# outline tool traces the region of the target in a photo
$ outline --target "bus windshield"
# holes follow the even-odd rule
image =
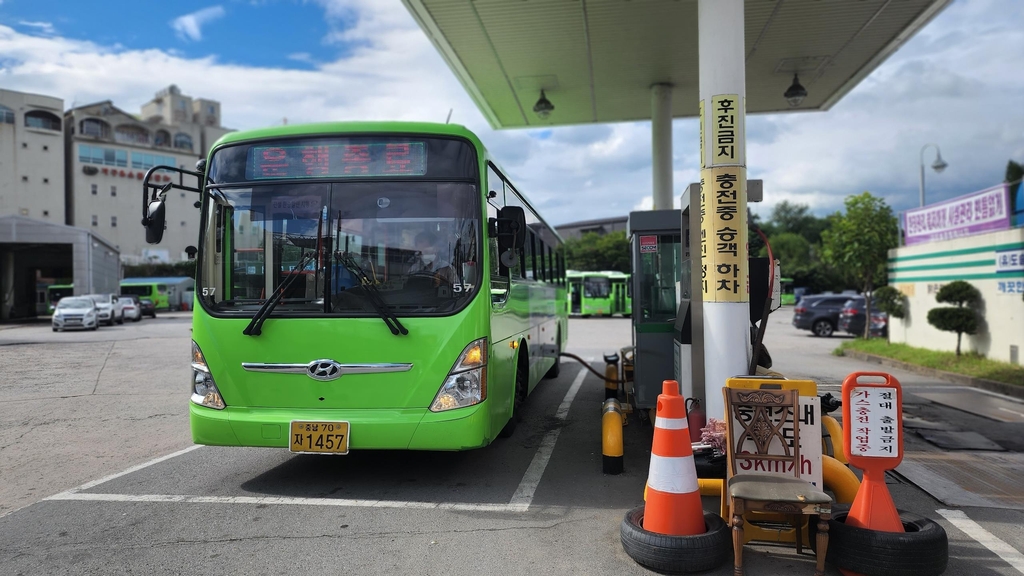
[[[200,302],[214,313],[252,313],[291,276],[296,275],[273,314],[365,316],[377,313],[367,292],[374,289],[393,312],[400,315],[446,315],[461,309],[474,296],[480,280],[478,247],[481,241],[481,210],[477,185],[465,182],[363,181],[359,182],[317,182],[271,183],[242,188],[221,188],[210,195],[204,228],[203,262],[198,277]]]
[[[584,278],[584,296],[588,298],[607,298],[610,294],[610,281],[608,277],[594,276],[588,276]]]

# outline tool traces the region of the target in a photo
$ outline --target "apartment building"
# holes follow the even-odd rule
[[[220,103],[211,100],[196,99],[183,95],[176,86],[172,85],[157,93],[153,100],[143,105],[141,115],[131,114],[106,101],[73,108],[64,113],[66,204],[69,224],[93,230],[111,241],[119,250],[122,262],[129,264],[148,262],[173,262],[187,259],[185,248],[198,242],[199,212],[193,205],[198,198],[194,193],[172,191],[167,198],[167,230],[161,245],[147,245],[141,224],[143,200],[143,178],[149,169],[160,164],[192,170],[218,138],[230,130],[220,127]],[[171,174],[160,174],[162,180],[169,181]]]

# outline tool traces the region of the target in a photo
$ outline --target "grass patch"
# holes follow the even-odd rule
[[[958,359],[955,352],[945,352],[913,347],[900,343],[889,343],[883,338],[876,338],[868,340],[858,338],[851,341],[845,341],[834,351],[835,355],[842,356],[844,350],[850,349],[885,357],[916,365],[1009,384],[1024,385],[1024,367],[989,359],[974,353],[965,353]]]

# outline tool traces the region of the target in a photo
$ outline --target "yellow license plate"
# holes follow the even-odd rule
[[[348,454],[350,422],[296,421],[292,421],[290,425],[290,443],[289,448],[291,452],[303,453]]]

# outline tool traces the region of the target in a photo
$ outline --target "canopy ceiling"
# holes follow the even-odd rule
[[[673,84],[673,117],[694,117],[698,109],[698,59],[697,0],[402,0],[495,129],[644,120],[651,118],[651,84]],[[794,111],[782,96],[797,72],[809,95],[796,110],[827,110],[953,0],[745,0],[747,113]],[[544,120],[532,111],[542,88],[556,109]]]

